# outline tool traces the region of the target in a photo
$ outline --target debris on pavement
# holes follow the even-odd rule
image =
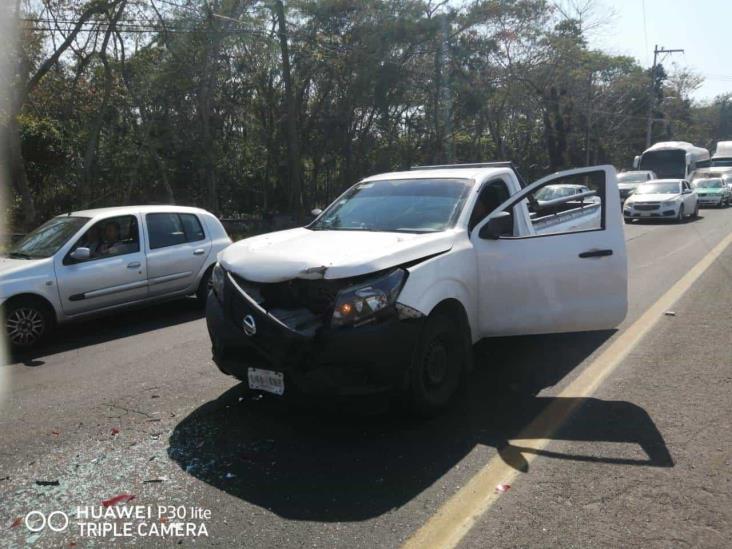
[[[54,436],[59,436],[61,432],[54,430],[49,433]]]
[[[36,479],[35,484],[41,486],[59,486],[60,484],[59,480],[37,480]]]
[[[227,472],[225,476],[226,479],[231,479],[236,477],[236,475],[232,473],[228,472]]]
[[[22,518],[20,517],[16,517],[13,521],[10,526],[10,528],[17,528],[22,522]]]
[[[676,312],[674,311],[667,311],[663,314],[665,314],[665,316],[670,316],[674,317],[676,316]]]
[[[117,428],[112,428],[111,432],[112,436],[119,434],[120,430]]]
[[[163,477],[154,478],[150,479],[143,480],[143,483],[160,483],[164,482],[168,480],[168,478],[163,476]]]
[[[118,503],[126,503],[136,498],[135,496],[130,494],[120,494],[114,497],[101,501],[102,505],[106,508],[117,504]]]
[[[512,485],[508,484],[498,484],[495,489],[495,493],[505,493],[509,491]]]

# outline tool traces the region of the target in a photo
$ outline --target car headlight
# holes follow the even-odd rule
[[[677,205],[678,204],[678,200],[676,199],[671,199],[673,200],[664,201],[662,204],[662,206],[668,207],[672,207]]]
[[[336,297],[336,303],[331,322],[331,326],[359,325],[374,320],[377,313],[394,304],[402,288],[407,276],[407,271],[399,268],[377,278],[369,280],[358,285],[341,290]]]
[[[224,269],[217,262],[214,267],[211,276],[212,290],[217,297],[220,302],[223,298],[225,279],[226,274]]]

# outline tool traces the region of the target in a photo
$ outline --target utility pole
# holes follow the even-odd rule
[[[590,68],[588,83],[588,90],[586,122],[585,147],[585,165],[590,167],[590,155],[591,131],[593,111],[592,109],[593,105],[593,81],[594,71]]]
[[[684,53],[684,49],[664,49],[663,47],[659,48],[657,44],[654,47],[654,55],[649,88],[649,105],[646,138],[646,148],[651,147],[652,137],[653,113],[655,106],[655,85],[657,65],[657,59],[659,54]]]

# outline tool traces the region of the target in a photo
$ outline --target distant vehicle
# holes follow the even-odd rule
[[[692,185],[698,195],[698,201],[700,206],[710,206],[725,207],[729,206],[732,201],[732,193],[726,182],[721,178],[709,178],[695,179]]]
[[[732,168],[732,141],[723,141],[717,143],[715,151],[709,162],[710,167],[720,167]]]
[[[690,180],[698,165],[702,167],[711,158],[708,149],[695,146],[687,142],[659,142],[650,147],[639,156],[634,159],[634,169],[653,171],[659,179],[677,179]]]
[[[591,193],[591,190],[587,186],[576,184],[559,184],[555,185],[548,185],[536,193],[535,197],[539,200],[551,200],[565,197],[569,197],[573,195],[585,193]]]
[[[658,179],[641,184],[636,190],[625,202],[623,208],[623,215],[626,223],[630,223],[633,219],[652,218],[666,218],[680,222],[689,217],[697,217],[699,208],[697,195],[686,180],[672,179]]]
[[[136,304],[194,294],[204,301],[209,288],[210,275],[217,253],[232,243],[218,219],[210,213],[200,209],[174,206],[131,206],[80,211],[52,218],[19,241],[0,261],[0,302],[5,322],[5,334],[12,345],[18,347],[32,347],[50,333],[56,324]]]
[[[626,171],[618,174],[618,187],[621,200],[624,200],[633,193],[640,184],[657,178],[656,174],[651,171],[643,171],[638,170],[634,171]]]
[[[351,187],[305,227],[257,236],[237,242],[219,254],[207,307],[207,321],[215,362],[221,371],[245,381],[251,390],[279,395],[352,395],[380,392],[395,392],[415,411],[429,415],[449,404],[470,368],[473,344],[484,337],[607,329],[621,322],[627,311],[627,274],[625,245],[618,200],[604,200],[617,194],[615,170],[610,166],[597,166],[553,174],[525,187],[515,170],[504,163],[426,167],[368,177]]]

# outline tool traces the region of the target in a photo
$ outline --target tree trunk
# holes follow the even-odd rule
[[[282,0],[276,0],[273,7],[274,13],[277,20],[283,78],[285,88],[287,144],[288,160],[288,173],[290,190],[289,199],[289,208],[297,213],[298,220],[302,219],[303,211],[302,191],[300,167],[299,139],[297,127],[297,114],[291,74],[287,24]]]

